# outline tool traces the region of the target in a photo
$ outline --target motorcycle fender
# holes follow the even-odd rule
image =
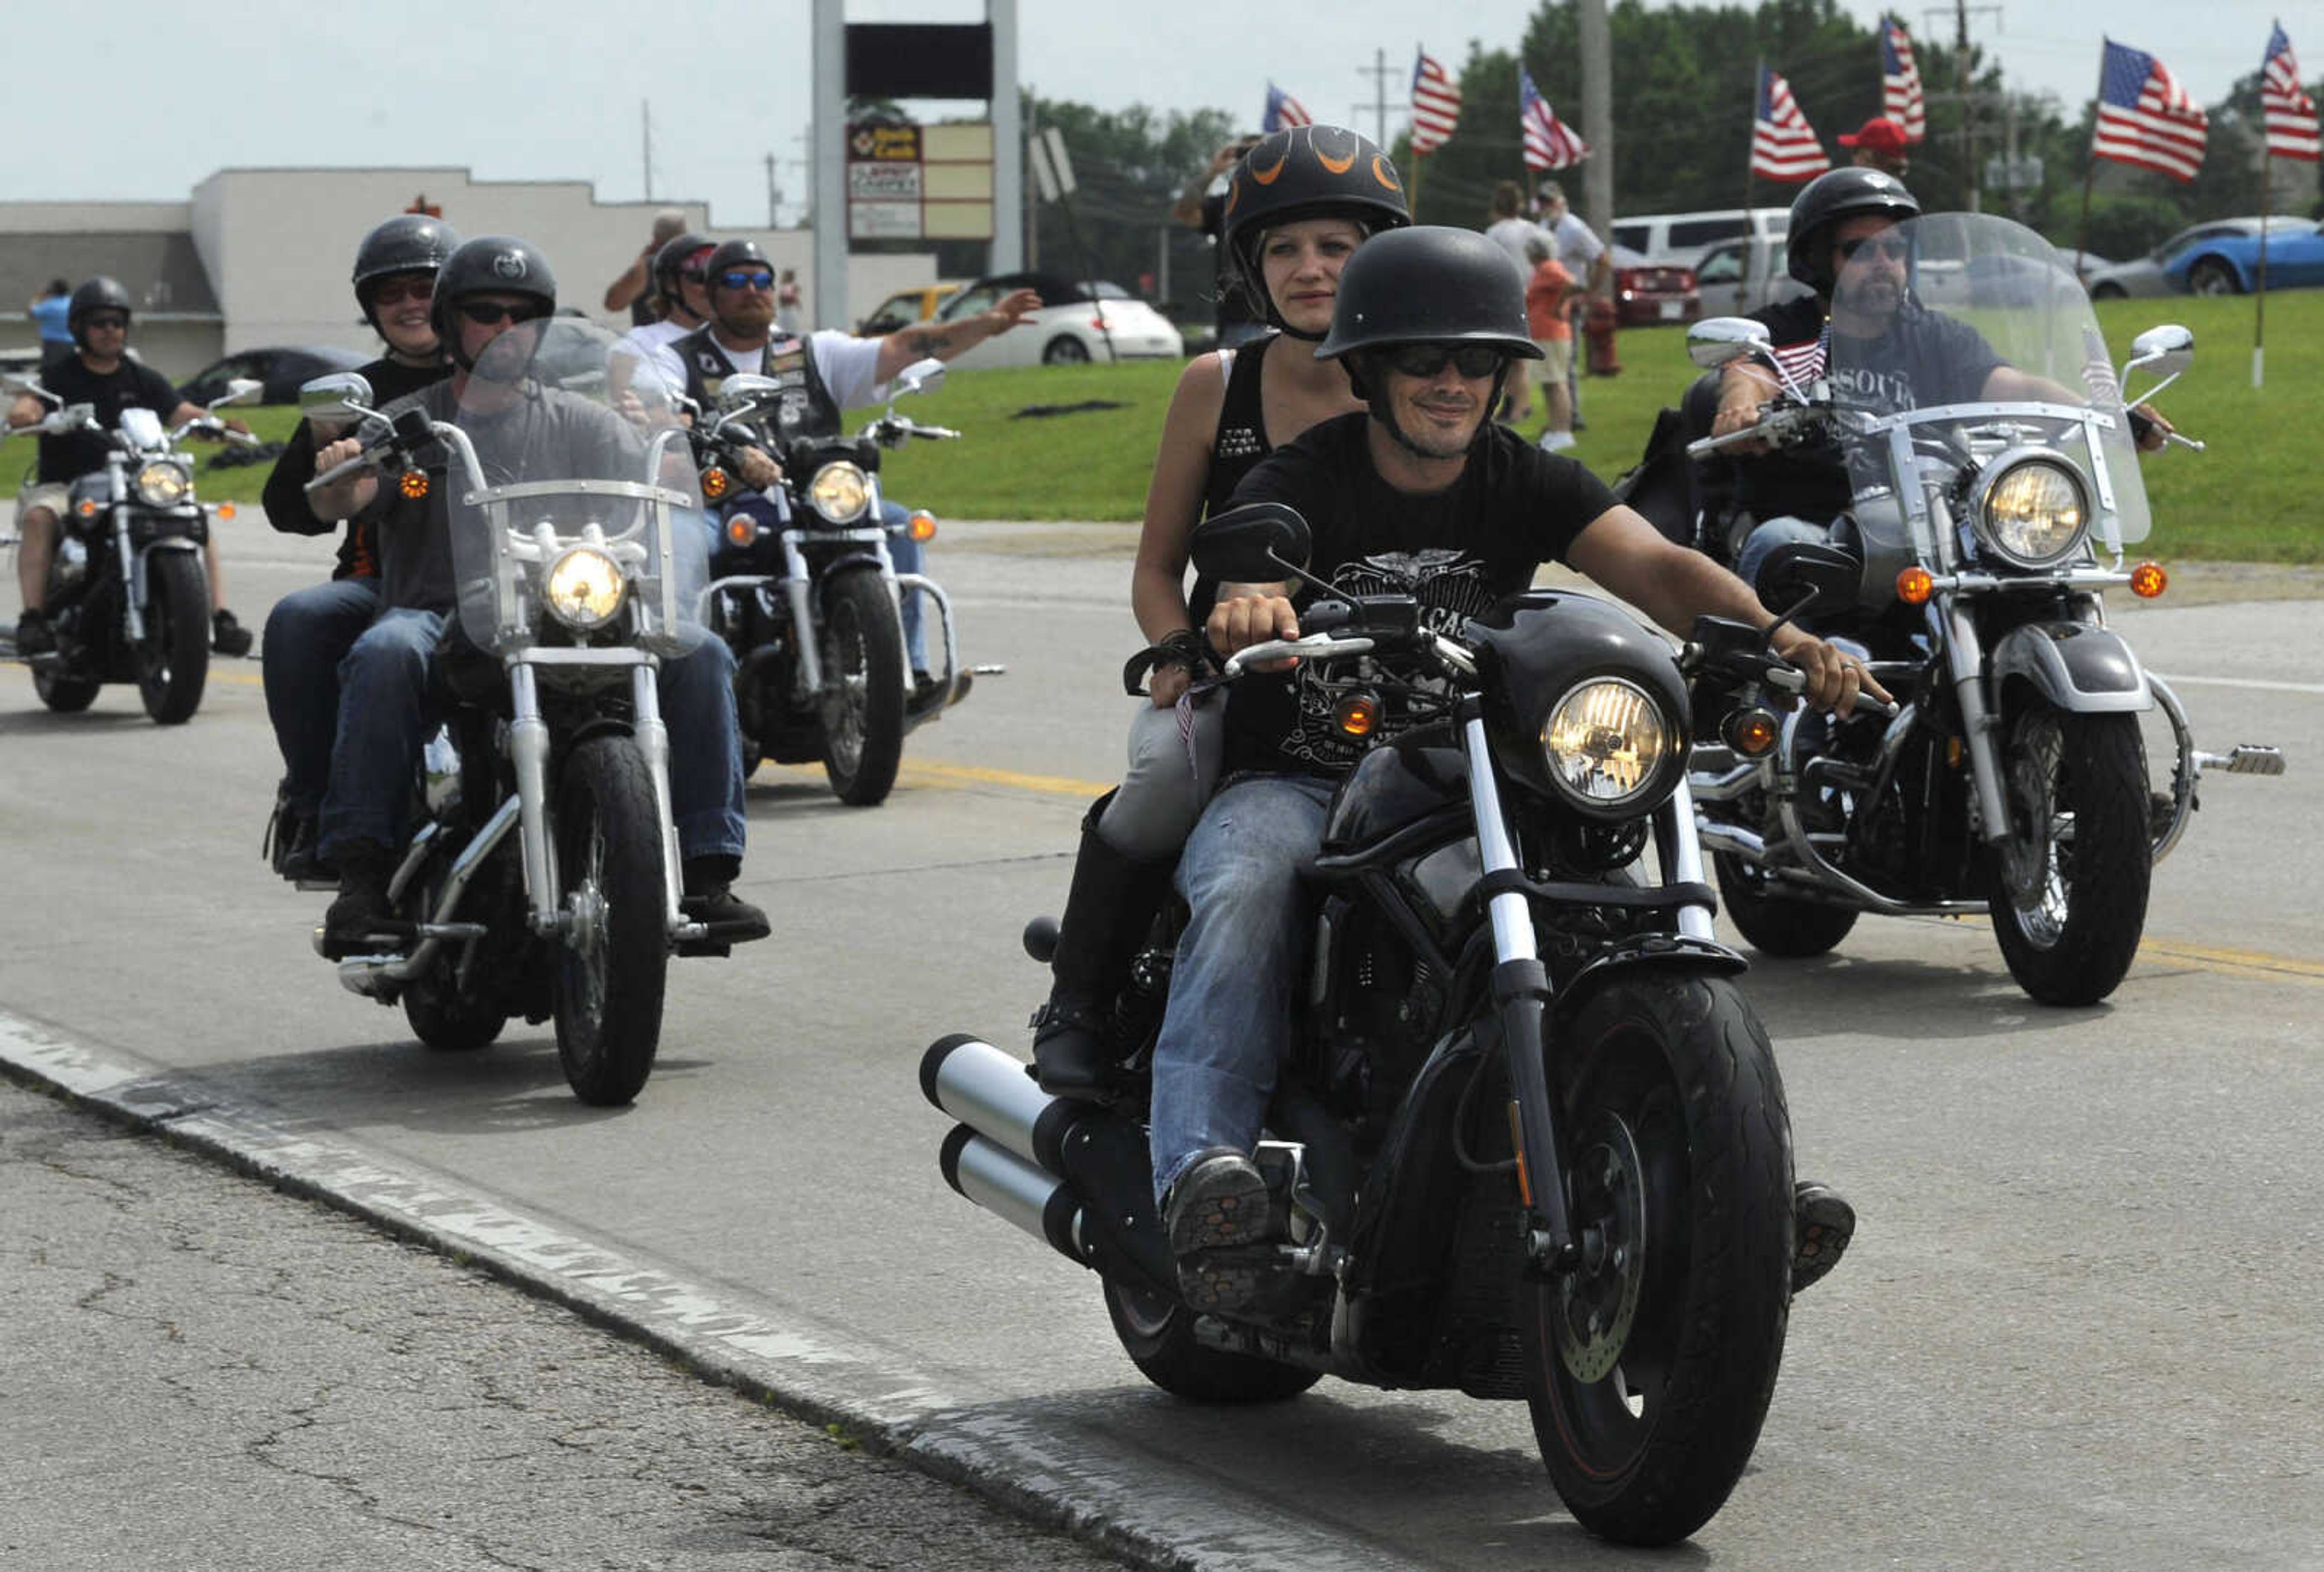
[[[2125,641],[2112,630],[2081,623],[2047,622],[2015,627],[1997,643],[1989,657],[1990,691],[1997,702],[2012,678],[2024,678],[2054,707],[2070,713],[2137,712],[2153,708],[2154,700],[2141,662]]]
[[[820,612],[827,587],[836,582],[843,574],[869,569],[876,574],[883,571],[881,563],[876,555],[867,550],[851,551],[825,561],[816,572],[814,579],[814,591]]]
[[[1599,985],[1618,974],[1644,967],[1678,966],[1703,975],[1733,976],[1748,970],[1748,962],[1743,956],[1714,941],[1668,933],[1640,936],[1595,956],[1563,983],[1551,1004],[1551,1025],[1555,1026],[1568,1019]]]

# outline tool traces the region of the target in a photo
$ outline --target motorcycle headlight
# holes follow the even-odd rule
[[[2009,562],[2028,569],[2050,566],[2079,549],[2087,534],[2091,518],[2080,478],[2073,470],[2050,460],[2034,458],[2003,467],[1982,490],[1977,515],[1978,533],[1987,544]]]
[[[135,475],[134,488],[138,502],[146,507],[157,509],[173,508],[187,499],[192,489],[191,473],[184,464],[171,460],[153,460],[143,465]]]
[[[1665,780],[1663,766],[1674,746],[1676,732],[1655,698],[1637,684],[1619,678],[1600,677],[1575,685],[1552,707],[1540,732],[1541,743],[1553,783],[1576,805],[1599,814],[1634,808]]]
[[[832,524],[851,524],[862,516],[870,504],[870,481],[864,471],[853,463],[841,461],[826,464],[815,473],[807,496],[815,511]]]
[[[593,546],[578,546],[566,551],[552,565],[546,578],[545,601],[549,612],[567,627],[583,633],[602,626],[619,611],[626,592],[626,580],[618,563],[608,553]]]

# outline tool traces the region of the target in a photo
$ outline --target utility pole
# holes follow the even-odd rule
[[[1357,68],[1357,74],[1373,79],[1373,102],[1354,106],[1359,112],[1369,108],[1376,114],[1376,143],[1385,154],[1389,145],[1386,126],[1388,111],[1393,106],[1388,97],[1388,80],[1397,73],[1387,66],[1385,50],[1376,50],[1376,62],[1373,68]]]
[[[642,138],[643,190],[645,200],[652,201],[652,163],[650,102],[641,99]]]
[[[1615,138],[1612,107],[1610,35],[1607,0],[1579,0],[1577,14],[1583,101],[1583,136],[1591,152],[1583,170],[1584,219],[1601,240],[1610,241],[1613,213]]]
[[[1970,212],[1981,211],[1980,173],[1976,162],[1974,116],[1978,106],[1970,91],[1969,17],[1972,13],[1994,17],[1997,31],[2001,30],[2002,5],[1996,4],[1969,5],[1969,0],[1955,0],[1951,9],[1956,23],[1956,89],[1952,98],[1960,105],[1961,169],[1965,186],[1965,206]],[[1942,10],[1924,11],[1924,18],[1943,16]]]
[[[768,227],[770,231],[780,227],[779,216],[781,195],[777,176],[777,161],[774,153],[770,151],[765,156],[769,208]]]

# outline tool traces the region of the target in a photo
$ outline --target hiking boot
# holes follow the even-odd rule
[[[1234,1310],[1245,1307],[1256,1296],[1267,1259],[1264,1253],[1249,1247],[1263,1244],[1268,1234],[1270,1198],[1263,1175],[1248,1154],[1223,1145],[1200,1151],[1174,1183],[1163,1207],[1166,1234],[1176,1262],[1180,1293],[1188,1306],[1198,1311]]]
[[[231,657],[240,657],[248,653],[253,644],[253,634],[241,625],[232,612],[222,607],[214,612],[212,622],[213,633],[212,649],[217,653]]]
[[[1798,1181],[1794,1197],[1794,1252],[1791,1271],[1791,1292],[1795,1296],[1821,1279],[1837,1265],[1851,1237],[1857,1222],[1853,1207],[1837,1191],[1817,1181]]]
[[[708,939],[715,944],[724,945],[763,939],[770,935],[770,923],[763,910],[735,896],[731,882],[739,875],[740,857],[715,855],[686,860],[682,867],[681,912],[688,919],[704,923],[709,929]]]
[[[46,613],[40,609],[25,608],[21,613],[16,624],[15,643],[18,654],[25,656],[52,652],[56,646],[53,628]]]
[[[360,841],[347,844],[339,854],[339,892],[326,914],[320,948],[327,959],[394,949],[411,931],[410,925],[396,918],[389,895],[389,884],[398,863],[394,852],[376,842]]]

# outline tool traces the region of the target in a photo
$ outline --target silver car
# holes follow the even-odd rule
[[[2257,236],[2262,221],[2257,216],[2218,219],[2192,226],[2172,236],[2147,255],[2089,273],[2087,279],[2092,299],[2146,298],[2187,292],[2187,285],[2170,276],[2170,266],[2188,251],[2208,240],[2228,236]],[[2311,222],[2289,216],[2273,216],[2266,220],[2271,236],[2288,228],[2309,228]]]

